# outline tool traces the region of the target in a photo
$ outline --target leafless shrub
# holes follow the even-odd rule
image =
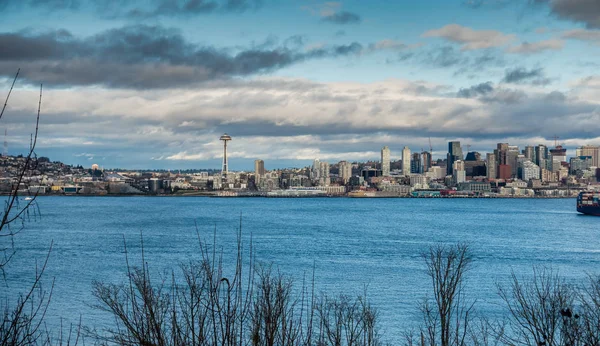
[[[580,334],[579,327],[579,318],[574,318],[575,294],[574,288],[566,284],[564,280],[551,270],[546,268],[534,268],[533,278],[529,281],[520,281],[513,272],[510,287],[499,286],[499,295],[505,303],[508,309],[507,332],[502,337],[503,342],[515,345],[577,345]]]
[[[382,344],[377,329],[377,312],[366,300],[365,296],[360,296],[354,299],[346,295],[340,295],[339,297],[331,298],[324,296],[320,300],[316,308],[319,319],[319,324],[318,345],[337,346],[341,345],[352,346],[365,345],[374,346]]]
[[[474,302],[468,302],[464,287],[465,275],[472,263],[472,257],[467,244],[458,244],[456,245],[440,245],[432,246],[423,256],[427,269],[427,273],[431,280],[432,286],[433,299],[429,298],[424,299],[420,305],[420,310],[424,320],[418,336],[413,333],[407,335],[407,343],[411,345],[452,346],[466,344],[471,322]]]

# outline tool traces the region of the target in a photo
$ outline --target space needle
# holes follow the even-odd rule
[[[224,142],[224,152],[223,159],[222,172],[221,174],[223,181],[227,181],[228,169],[227,148],[227,142],[232,140],[231,136],[230,136],[226,133],[220,137],[220,140]]]

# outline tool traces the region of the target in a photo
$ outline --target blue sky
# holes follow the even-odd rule
[[[223,131],[232,135],[230,162],[231,169],[251,169],[253,159],[264,158],[267,168],[304,165],[316,158],[327,161],[377,159],[380,148],[388,144],[395,159],[405,145],[416,151],[426,148],[431,137],[435,156],[443,157],[449,140],[459,140],[481,153],[491,151],[499,141],[519,145],[549,143],[555,134],[571,153],[581,144],[600,144],[600,58],[600,3],[596,0],[341,1],[197,0],[102,1],[98,0],[5,0],[0,5],[0,88],[6,92],[18,67],[22,71],[2,124],[8,131],[9,153],[16,154],[28,145],[39,83],[45,84],[38,154],[73,164],[136,168],[218,168],[222,154],[218,138]]]

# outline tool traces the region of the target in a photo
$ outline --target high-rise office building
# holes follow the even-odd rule
[[[466,181],[466,175],[464,161],[460,160],[455,160],[452,167],[453,171],[452,175],[455,183],[458,184]]]
[[[390,154],[391,156],[390,150],[388,146],[384,146],[381,150],[381,165],[382,175],[385,177],[390,175]]]
[[[311,174],[311,177],[309,177],[313,180],[318,180],[320,177],[320,161],[319,159],[315,159],[313,162],[313,163],[310,174]]]
[[[255,181],[256,185],[260,184],[260,182],[264,176],[265,174],[264,161],[259,159],[254,161],[255,179]]]
[[[452,141],[448,143],[447,166],[447,174],[452,176],[453,172],[453,165],[455,161],[460,160],[462,161],[463,159],[462,149],[459,141]]]
[[[539,166],[538,166],[529,160],[520,163],[519,166],[518,173],[518,177],[524,181],[529,181],[532,179],[539,179],[540,177],[540,170]]]
[[[511,177],[517,177],[518,171],[518,160],[517,160],[520,154],[520,152],[518,146],[508,146],[508,150],[506,154],[506,164],[510,166],[511,168]]]
[[[339,171],[339,176],[343,183],[343,184],[347,184],[352,176],[352,164],[346,161],[340,161],[338,165]]]
[[[429,171],[429,170],[432,166],[432,156],[430,152],[425,151],[421,153],[422,157],[422,172],[424,173]]]
[[[551,166],[551,161],[549,166],[549,162],[548,164],[549,152],[548,147],[542,144],[541,144],[535,147],[535,149],[536,160],[534,163],[540,167],[540,169],[545,169],[550,170]]]
[[[524,150],[523,151],[523,155],[529,160],[533,163],[537,162],[536,161],[535,148],[536,147],[528,145],[530,146],[526,146]]]
[[[330,170],[330,166],[328,162],[320,162],[319,177],[319,185],[324,186],[329,186],[330,184],[330,176],[329,178]]]
[[[410,149],[406,146],[405,146],[402,151],[402,173],[405,177],[406,176],[410,175],[410,167],[411,153]]]
[[[418,174],[423,173],[422,166],[421,155],[418,153],[413,153],[411,157],[411,170],[410,168],[411,173]]]
[[[600,163],[600,147],[596,146],[586,145],[576,149],[576,156],[587,156],[591,157],[591,166],[594,167],[599,167]]]
[[[491,153],[487,153],[486,156],[487,164],[486,162],[487,168],[487,179],[490,180],[495,180],[497,177],[497,163],[495,154]]]

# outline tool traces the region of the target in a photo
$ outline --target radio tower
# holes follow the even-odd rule
[[[3,152],[3,156],[6,157],[8,156],[8,149],[7,134],[7,130],[5,129],[4,143]]]
[[[227,142],[231,140],[231,136],[230,136],[226,133],[220,137],[220,140],[224,142],[224,151],[223,160],[222,173],[221,175],[224,181],[227,181],[228,169],[227,148]]]

